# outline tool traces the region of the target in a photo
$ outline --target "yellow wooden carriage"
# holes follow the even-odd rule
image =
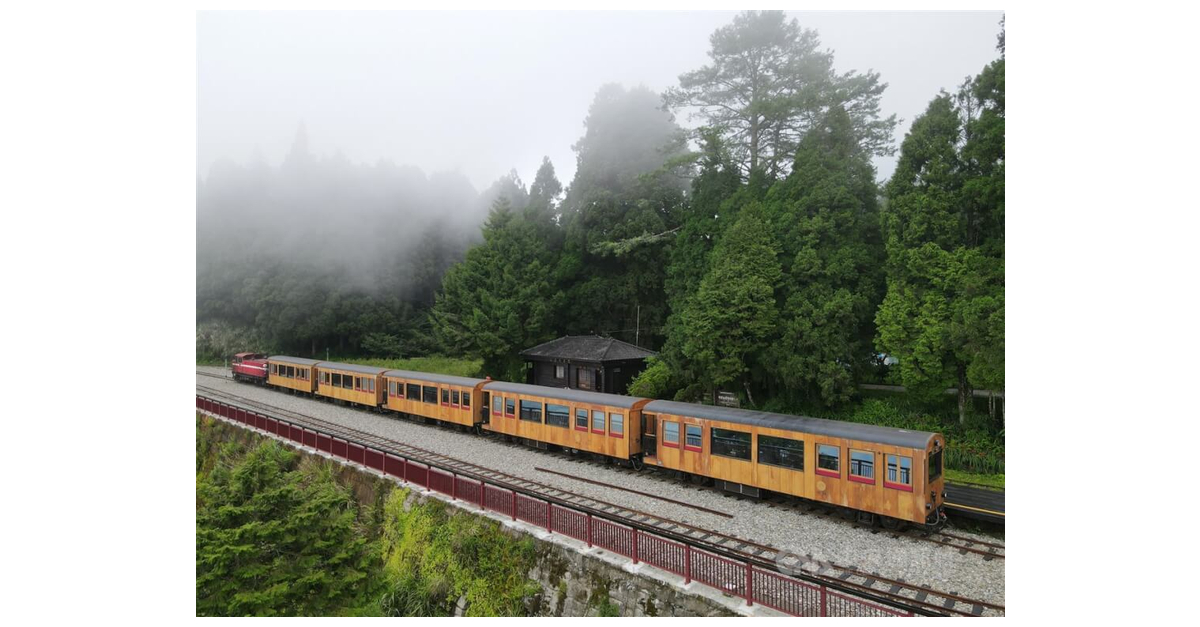
[[[315,389],[317,379],[315,367],[319,362],[315,360],[286,356],[270,356],[268,360],[268,384],[274,386],[303,392],[311,394]]]
[[[595,392],[502,382],[488,382],[482,387],[489,397],[490,418],[486,428],[497,433],[560,447],[599,454],[620,459],[631,459],[641,452],[638,436],[641,423],[641,409],[649,400]]]
[[[384,402],[384,380],[382,375],[387,369],[377,367],[331,362],[319,362],[316,367],[317,375],[317,394],[323,396],[369,407],[378,407]]]
[[[385,408],[410,415],[466,426],[476,426],[486,420],[486,406],[483,400],[483,386],[489,380],[400,370],[390,370],[384,373],[385,383]]]
[[[755,495],[764,490],[805,498],[884,517],[885,523],[900,520],[917,523],[935,522],[945,495],[941,465],[942,438],[938,434],[788,415],[657,400],[642,407],[644,463],[713,479],[724,489]]]

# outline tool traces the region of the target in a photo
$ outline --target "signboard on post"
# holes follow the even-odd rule
[[[716,404],[719,406],[735,408],[741,407],[737,397],[734,393],[725,391],[718,391],[717,393]]]

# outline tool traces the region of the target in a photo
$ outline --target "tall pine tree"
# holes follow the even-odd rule
[[[849,400],[861,372],[870,359],[874,331],[873,318],[882,296],[882,248],[879,236],[877,192],[870,156],[856,140],[849,115],[838,106],[802,140],[791,175],[772,189],[765,205],[780,242],[783,273],[779,335],[767,350],[769,385],[794,401],[814,401],[830,406]]]

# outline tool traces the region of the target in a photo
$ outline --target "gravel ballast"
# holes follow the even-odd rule
[[[762,543],[803,556],[990,603],[1004,605],[1004,559],[984,560],[980,555],[960,553],[953,548],[859,528],[846,523],[729,494],[710,488],[689,485],[648,469],[639,473],[628,469],[576,460],[569,456],[456,431],[292,395],[271,389],[197,375],[197,384],[358,429],[516,476],[708,529]],[[734,518],[726,518],[660,500],[537,471],[535,466],[616,485],[728,513]],[[228,370],[218,367],[196,367],[199,371],[228,377]],[[975,536],[957,528],[955,535]]]

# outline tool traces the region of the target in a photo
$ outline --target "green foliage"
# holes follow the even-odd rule
[[[528,538],[517,540],[502,532],[498,524],[485,518],[469,515],[450,515],[442,503],[432,502],[408,510],[403,506],[407,491],[395,491],[385,503],[382,548],[387,589],[380,604],[384,614],[395,616],[452,616],[459,599],[464,597],[467,616],[518,616],[526,614],[524,600],[540,588],[525,575],[533,568],[536,556],[532,540]]]
[[[646,368],[630,383],[627,394],[631,396],[655,399],[670,399],[674,392],[671,370],[667,363],[659,357],[651,357],[646,360]]]
[[[565,297],[557,322],[562,334],[605,334],[632,342],[640,328],[640,343],[654,345],[660,341],[667,312],[664,285],[668,241],[677,231],[679,210],[684,201],[685,179],[678,176],[679,158],[686,150],[683,133],[670,115],[661,110],[659,96],[643,86],[627,90],[618,85],[604,85],[596,95],[585,122],[586,132],[573,147],[578,155],[576,173],[563,204],[562,221],[565,239],[556,275]]]
[[[485,373],[497,379],[523,381],[524,364],[516,354],[521,350],[552,338],[552,319],[561,302],[553,275],[557,251],[547,245],[543,232],[554,225],[529,219],[524,213],[515,213],[506,197],[497,201],[484,228],[484,243],[468,252],[466,259],[447,273],[431,314],[431,324],[440,344],[446,351],[482,358]]]
[[[879,349],[898,358],[899,381],[913,392],[930,398],[949,386],[960,389],[959,423],[965,422],[971,387],[1004,388],[1004,60],[1000,58],[962,88],[956,101],[945,93],[933,100],[924,114],[915,121],[902,146],[896,172],[887,187],[889,202],[882,221],[887,253],[887,294],[876,316]]]
[[[856,142],[874,154],[891,154],[891,137],[898,120],[893,116],[879,120],[879,101],[887,84],[879,82],[878,72],[836,74],[832,52],[821,49],[817,31],[801,28],[795,19],[787,20],[782,11],[746,11],[711,35],[709,56],[713,63],[679,76],[679,86],[668,90],[664,98],[668,108],[694,108],[704,125],[726,136],[744,176],[760,169],[773,179],[785,174],[798,144],[831,107],[840,106],[851,112]]]
[[[307,458],[273,441],[254,438],[214,420],[198,417],[196,449],[197,481],[197,616],[253,615],[260,616],[361,615],[418,616],[452,615],[459,597],[465,597],[468,615],[509,616],[525,614],[525,599],[541,589],[526,576],[534,565],[536,553],[532,539],[510,537],[494,521],[467,514],[452,515],[442,503],[432,501],[405,505],[408,490],[389,490],[386,481],[375,485],[377,503],[359,505],[352,490],[342,484],[359,475],[339,473],[335,463]]]
[[[479,377],[483,360],[434,356],[404,359],[352,358],[338,359],[342,362],[397,370],[404,370],[467,377]]]
[[[868,153],[860,147],[852,131],[850,116],[840,107],[835,107],[821,124],[806,135],[797,154],[792,174],[768,192],[766,204],[773,231],[779,235],[784,276],[781,292],[780,327],[767,352],[769,385],[782,393],[819,399],[826,407],[847,402],[854,393],[871,356],[874,314],[882,295],[882,253],[878,227],[877,191]]]
[[[775,305],[774,292],[781,275],[777,254],[777,244],[762,215],[761,209],[756,203],[743,210],[735,223],[715,247],[710,271],[702,281],[695,295],[686,305],[681,318],[682,352],[695,367],[698,380],[711,390],[727,384],[742,383],[754,366],[776,324],[778,314]]]
[[[225,445],[210,471],[197,473],[197,616],[297,616],[337,614],[367,605],[378,588],[371,575],[380,568],[379,552],[358,518],[358,506],[350,492],[313,467],[301,466],[298,455],[275,442],[265,441],[240,455],[237,446]],[[201,433],[198,439],[198,455],[212,449]]]

